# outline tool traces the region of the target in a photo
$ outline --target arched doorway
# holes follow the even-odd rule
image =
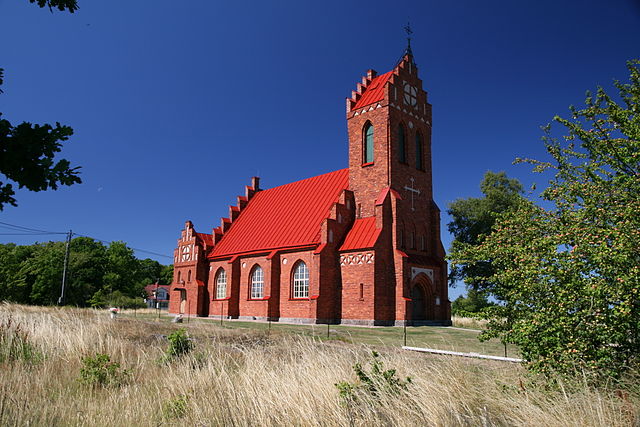
[[[185,313],[187,298],[187,293],[185,289],[179,289],[180,295],[180,303],[179,314],[183,314]]]
[[[412,310],[412,320],[426,320],[425,294],[423,287],[419,284],[415,284],[411,290]]]
[[[416,321],[420,321],[433,320],[435,317],[435,310],[432,283],[429,278],[423,273],[419,274],[413,279],[411,289],[412,311],[411,320]]]

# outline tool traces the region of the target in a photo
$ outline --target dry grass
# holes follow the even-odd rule
[[[0,308],[0,323],[10,317],[28,332],[30,341],[44,354],[44,360],[33,364],[17,361],[0,364],[0,425],[36,425],[155,426],[159,425],[218,426],[236,425],[247,426],[419,425],[433,426],[520,425],[543,426],[630,426],[638,423],[638,396],[575,387],[570,391],[549,391],[540,386],[528,385],[521,368],[514,365],[446,358],[412,353],[388,347],[381,351],[385,366],[397,369],[400,377],[411,376],[413,381],[405,392],[363,398],[356,405],[344,405],[334,384],[342,380],[355,381],[353,363],[370,360],[368,347],[340,342],[324,342],[296,336],[235,329],[223,329],[213,323],[195,322],[185,326],[197,345],[191,356],[166,365],[157,363],[167,345],[163,337],[179,326],[167,323],[126,319],[110,320],[104,311],[28,307],[4,304]],[[121,387],[93,388],[78,382],[82,356],[105,353],[134,373],[133,380]]]
[[[453,315],[452,318],[452,326],[461,328],[476,329],[480,330],[485,328],[488,321],[481,319],[476,319],[468,317],[461,317]]]

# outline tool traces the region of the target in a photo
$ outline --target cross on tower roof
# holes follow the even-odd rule
[[[412,55],[411,44],[411,36],[413,33],[412,28],[411,30],[410,22],[407,22],[407,25],[403,27],[407,35],[407,43],[408,41],[407,47],[405,52],[405,56],[407,54]]]

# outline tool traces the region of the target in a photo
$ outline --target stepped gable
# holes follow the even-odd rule
[[[230,229],[232,224],[236,220],[247,205],[249,201],[257,192],[261,191],[259,187],[259,177],[252,177],[252,186],[245,186],[245,196],[237,196],[237,204],[229,206],[229,217],[225,218],[221,218],[221,225],[213,229],[211,234],[213,245],[217,244],[222,238],[225,233]]]
[[[209,258],[217,258],[248,253],[321,244],[321,225],[331,214],[331,210],[338,201],[344,190],[348,189],[348,168],[325,174],[262,191],[253,194],[246,206],[221,237]]]
[[[363,81],[366,84],[360,84],[357,86],[358,90],[356,93],[360,93],[353,108],[361,108],[366,106],[384,100],[384,88],[387,82],[393,73],[393,71],[390,71],[384,74],[373,77],[373,79],[369,81],[369,76],[375,75],[375,70],[370,70],[367,77],[363,77]]]

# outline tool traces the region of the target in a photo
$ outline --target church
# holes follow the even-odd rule
[[[399,325],[450,324],[450,303],[448,299],[447,268],[440,236],[440,210],[433,200],[431,145],[432,111],[409,46],[394,69],[383,74],[369,69],[346,102],[349,154],[348,168],[268,189],[261,189],[259,178],[254,177],[220,224],[209,233],[198,233],[190,221],[186,222],[174,253],[174,278],[170,288],[169,313],[220,318],[287,322],[365,325]]]

